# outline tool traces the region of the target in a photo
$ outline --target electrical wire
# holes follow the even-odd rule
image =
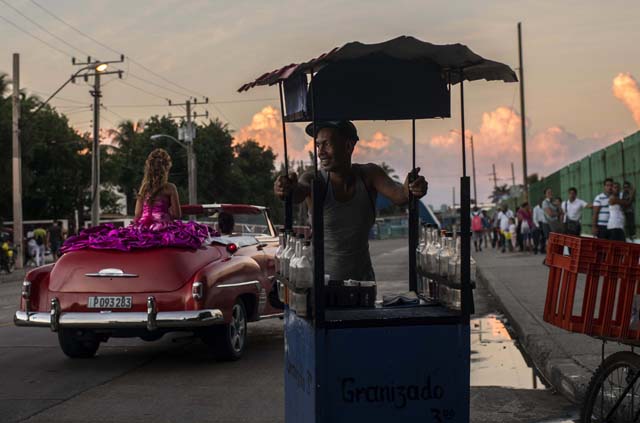
[[[76,46],[75,46],[48,30],[44,27],[26,15],[18,9],[5,0],[0,0],[4,4],[13,10],[18,14],[31,23],[43,31],[72,49],[89,56],[91,55]]]
[[[118,80],[119,82],[130,87],[152,96],[159,98],[163,100],[168,101],[168,99],[159,95],[155,94],[154,93],[142,88],[132,84],[123,80]]]
[[[39,37],[22,28],[4,16],[0,15],[0,18],[18,30],[33,38],[42,43],[53,49],[70,58],[74,55],[53,45]]]
[[[93,37],[70,24],[34,0],[30,0],[30,2],[43,11],[79,34],[110,51],[118,55],[122,53],[101,42]],[[183,86],[157,73],[136,60],[127,54],[126,58],[131,62],[160,79],[180,89],[198,96],[206,97],[199,93]]]

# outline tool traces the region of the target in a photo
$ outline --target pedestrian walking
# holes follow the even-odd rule
[[[33,232],[34,239],[36,244],[36,253],[35,258],[36,266],[40,266],[44,265],[45,261],[45,257],[47,237],[47,231],[41,227],[37,227]]]
[[[524,202],[518,211],[517,216],[520,223],[520,234],[522,242],[522,251],[532,251],[532,235],[534,228],[533,218],[530,206],[528,202]]]
[[[635,239],[636,229],[635,216],[634,212],[635,194],[636,194],[634,186],[628,181],[624,181],[623,186],[622,195],[622,199],[628,202],[628,205],[624,208],[625,222],[625,230],[627,238]]]
[[[609,199],[613,191],[613,185],[614,183],[612,178],[606,178],[604,182],[604,191],[596,196],[593,203],[592,230],[592,234],[598,238],[603,239],[609,239],[609,234],[607,228],[609,217]]]
[[[55,220],[51,226],[48,231],[48,245],[50,249],[52,256],[55,262],[59,257],[60,253],[60,249],[62,242],[63,238],[62,233],[62,228],[59,221]]]
[[[488,248],[488,243],[491,236],[491,222],[489,218],[486,210],[482,210],[483,226],[484,227],[483,236],[484,244],[485,248]]]
[[[471,221],[471,225],[472,235],[475,252],[482,251],[482,238],[484,230],[484,227],[482,219],[482,214],[476,205],[474,207],[472,212]]]
[[[509,249],[512,253],[517,246],[518,241],[516,219],[514,218],[510,218],[509,221],[509,230],[507,236],[507,237],[509,244]]]
[[[546,194],[541,207],[544,213],[544,219],[542,227],[545,240],[549,240],[549,234],[553,232],[562,232],[561,212],[556,199],[553,198],[553,192],[551,188],[547,187],[544,192]]]
[[[542,202],[541,201],[533,208],[533,217],[534,227],[533,232],[534,254],[540,253],[544,254],[546,253],[545,246],[545,239],[543,231],[544,217],[544,213],[541,206]]]
[[[502,252],[506,252],[507,247],[511,252],[512,246],[510,241],[511,237],[510,232],[510,219],[514,218],[513,212],[509,209],[506,203],[498,214],[499,228],[499,234],[500,240],[499,244]]]
[[[561,207],[564,215],[564,232],[570,235],[581,236],[581,221],[582,213],[585,208],[592,208],[593,206],[585,201],[577,197],[577,190],[574,186],[568,189],[568,199],[562,203]]]

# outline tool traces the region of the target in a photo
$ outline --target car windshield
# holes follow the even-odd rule
[[[234,229],[234,234],[249,235],[263,235],[272,236],[266,213],[261,212],[257,214],[232,213],[235,222]],[[199,219],[202,223],[206,223],[218,230],[218,226],[217,222],[218,216],[217,212],[213,215],[207,216]]]

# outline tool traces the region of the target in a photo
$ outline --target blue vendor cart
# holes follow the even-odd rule
[[[470,279],[470,237],[461,237],[461,308],[455,310],[436,303],[423,301],[409,307],[328,307],[324,274],[323,209],[322,203],[324,184],[319,176],[317,149],[314,142],[314,171],[312,223],[313,237],[313,284],[305,313],[299,313],[285,306],[285,415],[287,423],[392,422],[468,422],[470,386],[470,317],[474,307]],[[511,82],[518,81],[514,72],[508,65],[485,59],[461,44],[435,45],[410,37],[404,36],[377,44],[349,43],[307,62],[285,66],[242,86],[239,91],[262,85],[278,85],[282,112],[285,172],[288,172],[286,122],[316,122],[336,120],[411,120],[412,144],[412,164],[415,171],[415,123],[416,119],[447,118],[451,116],[450,98],[452,86],[459,83],[461,110],[461,133],[465,134],[464,105],[464,81],[485,80]],[[420,291],[416,269],[416,248],[418,244],[418,198],[409,198],[409,291]],[[460,180],[461,233],[470,234],[470,180],[466,172],[466,151],[462,141],[462,176]],[[292,229],[292,205],[289,197],[285,203],[285,231]]]

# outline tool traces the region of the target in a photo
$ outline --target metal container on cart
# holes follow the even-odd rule
[[[469,277],[470,261],[470,239],[463,238],[461,252],[461,310],[450,309],[438,303],[421,300],[416,304],[400,307],[366,307],[328,306],[324,270],[323,214],[321,183],[317,177],[313,187],[313,287],[309,290],[298,290],[284,279],[289,295],[285,313],[285,422],[405,422],[426,421],[469,422],[470,335],[469,318],[474,309]],[[450,96],[452,85],[460,83],[462,133],[464,134],[464,104],[463,81],[483,79],[514,82],[518,79],[508,66],[482,58],[463,45],[434,45],[409,37],[400,37],[383,43],[369,45],[352,42],[305,63],[289,65],[266,74],[238,89],[244,91],[259,85],[279,85],[283,125],[285,173],[287,171],[286,122],[316,122],[330,120],[410,120],[412,124],[412,164],[415,171],[415,120],[450,117]],[[410,273],[408,289],[417,294],[416,249],[418,242],[418,219],[417,198],[409,197],[409,253]],[[461,179],[462,233],[470,232],[470,191],[466,168],[465,145],[462,149],[463,175]],[[291,198],[285,203],[285,231],[292,228]],[[317,152],[314,141],[314,169],[318,177]],[[301,295],[307,302],[301,307]]]

